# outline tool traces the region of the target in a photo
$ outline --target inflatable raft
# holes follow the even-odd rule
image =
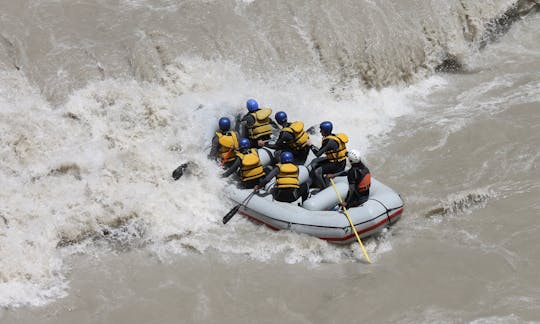
[[[312,191],[309,198],[302,204],[300,204],[301,198],[296,202],[290,203],[275,201],[270,193],[275,181],[272,181],[252,197],[239,209],[238,213],[250,219],[263,224],[274,230],[289,230],[314,236],[335,243],[346,244],[356,240],[354,233],[343,211],[337,209],[338,199],[335,191],[332,185],[318,192]],[[393,190],[372,177],[369,200],[362,205],[348,209],[352,221],[358,233],[361,238],[376,234],[399,219],[403,211],[403,202],[400,196]],[[240,189],[231,184],[226,190],[230,198],[237,203],[241,203],[252,193],[252,189]],[[347,177],[343,176],[334,178],[335,185],[341,196],[345,199],[348,189]],[[299,166],[299,181],[304,182],[309,181],[308,167]],[[264,165],[270,161],[271,152],[264,150],[259,150],[259,155]]]

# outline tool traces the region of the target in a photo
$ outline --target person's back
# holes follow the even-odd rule
[[[230,130],[231,123],[229,118],[225,117],[221,117],[218,123],[219,127],[219,131],[216,132],[212,141],[212,145],[209,157],[216,158],[220,159],[221,165],[229,166],[236,158],[235,152],[239,145],[237,132]]]
[[[299,184],[299,167],[292,163],[294,159],[291,152],[286,151],[281,153],[281,158],[280,156],[281,163],[278,163],[274,169],[263,179],[261,180],[259,185],[263,186],[273,178],[276,177],[276,182],[272,192],[274,199],[283,202],[292,202],[301,197],[303,202],[308,196],[308,191],[307,184]]]
[[[268,140],[272,134],[272,130],[270,118],[272,111],[270,108],[259,108],[258,102],[253,99],[249,99],[246,103],[246,107],[249,112],[242,118],[242,122],[246,129],[246,134],[242,134],[252,140],[252,144],[256,143],[257,140]]]
[[[346,146],[348,139],[346,135],[341,133],[336,135],[332,133],[333,127],[332,123],[328,121],[325,121],[320,124],[320,131],[322,136],[323,136],[321,148],[313,151],[316,157],[311,163],[312,173],[311,174],[315,184],[321,188],[324,188],[328,185],[322,175],[340,172],[344,170],[346,166],[347,149]],[[321,156],[325,153],[325,157]]]
[[[288,123],[286,112],[280,111],[275,114],[276,122],[283,127],[282,128],[277,139],[274,144],[266,143],[265,146],[276,150],[275,155],[277,160],[282,151],[288,151],[292,153],[294,157],[295,163],[300,164],[304,163],[309,153],[309,136],[304,130],[304,124],[299,121]]]
[[[250,142],[246,137],[239,140],[239,149],[236,153],[236,159],[228,170],[222,174],[222,177],[227,177],[233,173],[238,171],[240,178],[242,188],[252,188],[258,184],[260,179],[266,175],[256,149],[250,148]]]
[[[348,153],[348,157],[352,167],[348,170],[335,174],[328,175],[331,177],[347,174],[349,188],[347,196],[342,205],[348,208],[361,205],[369,199],[371,180],[371,175],[369,170],[361,160],[360,153],[356,150],[350,150]]]
[[[349,184],[353,186],[349,188],[348,198],[344,201],[346,201],[349,207],[354,207],[362,204],[369,199],[369,190],[371,182],[371,177],[369,169],[362,163],[360,162],[352,165],[348,177]]]
[[[240,168],[242,180],[244,182],[261,178],[264,174],[263,168],[261,163],[256,149],[252,148],[250,149],[241,151],[236,153],[239,158],[241,159],[242,163],[241,170]]]
[[[339,163],[345,161],[347,156],[347,152],[346,143],[349,141],[345,134],[341,133],[336,135],[332,133],[324,136],[322,143],[322,149],[328,144],[329,148],[324,151],[327,160],[332,163]]]

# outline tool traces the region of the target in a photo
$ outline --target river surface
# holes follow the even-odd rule
[[[83,0],[3,0],[0,7],[0,323],[380,323],[540,323],[540,98],[540,18],[538,1],[483,0],[383,1],[299,1],[225,0],[221,1]],[[373,262],[367,265],[357,243],[339,247],[318,239],[254,224],[238,215],[225,226],[220,221],[233,204],[222,195],[227,182],[219,177],[220,169],[206,158],[218,118],[243,113],[245,100],[252,97],[275,111],[285,110],[291,119],[303,121],[308,127],[330,119],[336,131],[349,135],[349,147],[359,149],[374,176],[400,193],[406,205],[400,222],[363,242]],[[176,165],[192,162],[182,179],[174,182],[169,175]]]

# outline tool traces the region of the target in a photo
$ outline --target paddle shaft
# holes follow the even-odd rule
[[[242,206],[246,204],[249,200],[254,195],[256,191],[254,189],[242,202],[231,209],[223,218],[223,224],[226,224],[237,212],[240,208]]]
[[[347,210],[345,206],[343,206],[343,209],[352,229],[353,229],[354,233],[359,244],[368,262],[371,263],[371,261],[367,252],[359,236]],[[337,196],[340,203],[344,202],[343,201],[339,192],[332,178],[329,179],[335,191]]]

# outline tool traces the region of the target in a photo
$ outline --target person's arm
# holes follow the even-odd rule
[[[240,124],[239,131],[242,138],[247,138],[249,137],[248,130],[255,122],[255,118],[250,114],[246,114],[242,119],[240,122]]]
[[[275,177],[279,172],[279,168],[276,167],[262,179],[261,179],[259,183],[259,187],[263,187]]]
[[[220,176],[223,178],[225,178],[229,176],[233,173],[237,171],[241,164],[241,159],[237,157],[234,162],[229,169],[228,169]]]
[[[281,131],[278,138],[273,145],[267,142],[264,146],[273,149],[283,149],[287,148],[286,142],[287,143],[293,140],[294,138],[292,134],[288,132]]]
[[[350,203],[356,189],[356,185],[357,181],[356,180],[359,175],[358,170],[354,169],[356,168],[351,168],[347,173],[347,177],[349,186],[347,195],[342,206],[348,206]]]
[[[328,139],[324,145],[315,153],[316,157],[319,157],[327,151],[330,150],[337,150],[338,146],[339,147],[338,143],[334,140],[330,139]]]
[[[272,118],[269,118],[269,123],[274,129],[278,129],[279,131],[280,127]]]
[[[217,135],[214,135],[214,137],[212,139],[211,149],[209,155],[208,153],[208,158],[211,159],[217,159],[218,155],[219,147],[219,140]]]
[[[343,170],[343,171],[336,173],[332,174],[328,174],[327,177],[330,178],[334,178],[340,176],[346,175],[348,172],[348,170]]]

